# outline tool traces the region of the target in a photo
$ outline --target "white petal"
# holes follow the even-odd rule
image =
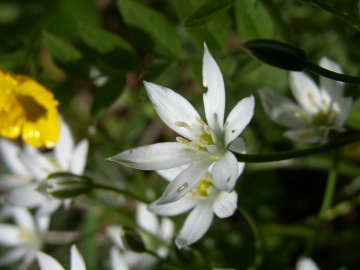
[[[187,163],[186,165],[182,165],[177,167],[172,168],[163,170],[157,170],[156,172],[162,177],[166,180],[170,182],[174,179],[184,170],[189,166]]]
[[[322,99],[320,91],[317,86],[314,82],[309,76],[304,73],[298,72],[290,72],[291,77],[290,78],[291,89],[294,96],[298,102],[307,112],[316,113],[321,108],[322,104]]]
[[[342,127],[345,123],[352,109],[353,102],[351,97],[347,98],[342,98],[338,100],[337,104],[339,107],[339,111],[336,116],[334,126],[337,127]]]
[[[7,168],[8,168],[11,173],[23,176],[31,177],[27,169],[23,163],[19,158],[18,155],[20,154],[21,150],[16,144],[6,139],[2,138],[0,138],[0,154],[2,161]]]
[[[168,218],[162,218],[160,226],[161,229],[160,230],[159,236],[162,240],[168,244],[170,244],[170,242],[173,236],[175,229],[175,225],[173,221]]]
[[[155,215],[147,210],[147,205],[142,203],[138,203],[136,214],[136,219],[138,226],[151,234],[152,234],[156,236],[158,234],[159,228],[159,223],[156,215]]]
[[[187,211],[191,209],[200,203],[200,201],[189,196],[190,195],[185,195],[184,197],[175,202],[161,205],[156,204],[160,200],[158,200],[152,203],[148,206],[148,210],[158,215],[165,216],[173,216],[178,215]]]
[[[193,141],[197,139],[191,134],[190,134],[186,128],[176,126],[175,123],[178,122],[183,122],[187,124],[192,128],[198,129],[199,125],[195,118],[196,117],[201,118],[197,112],[191,104],[183,97],[172,90],[155,84],[146,82],[144,80],[144,84],[150,99],[153,104],[156,111],[165,124],[177,133],[184,137],[189,139]]]
[[[220,192],[216,200],[214,201],[213,206],[214,213],[220,218],[225,218],[230,216],[233,215],[233,214],[237,207],[237,200],[238,196],[236,192],[232,191],[231,193],[223,192],[224,191]]]
[[[45,216],[50,215],[56,211],[60,206],[62,201],[57,199],[52,198],[48,198],[45,203],[44,203],[38,208],[36,212],[36,216]]]
[[[171,168],[190,163],[207,158],[211,155],[205,151],[199,151],[195,152],[195,150],[190,148],[183,144],[175,142],[170,142],[168,143],[161,143],[145,146],[140,147],[125,151],[115,156],[108,158],[108,160],[114,161],[124,165],[130,167],[137,169],[146,170],[161,170]]]
[[[122,256],[116,247],[112,247],[110,251],[110,257],[111,269],[114,270],[129,270],[129,268],[125,262],[124,258]]]
[[[27,249],[25,248],[16,248],[6,253],[0,257],[0,266],[2,266],[7,265],[19,260],[21,258],[27,253]]]
[[[23,178],[23,177],[10,174],[0,174],[0,189],[4,190],[5,191],[21,186],[27,183],[32,180],[29,178],[30,179]]]
[[[37,225],[38,230],[41,237],[44,237],[47,232],[49,228],[50,222],[50,216],[35,216],[35,221]]]
[[[298,260],[296,264],[295,270],[320,270],[313,260],[309,258],[302,258]]]
[[[71,250],[71,270],[86,270],[85,263],[83,258],[79,251],[75,245],[72,245]]]
[[[35,223],[33,218],[29,211],[27,209],[20,207],[14,207],[12,211],[12,215],[15,221],[15,223],[31,232],[35,232]]]
[[[37,180],[40,181],[44,179],[51,173],[55,172],[55,168],[51,162],[45,156],[41,154],[31,155],[27,153],[21,153],[19,156],[20,158],[24,163],[30,172],[33,177]]]
[[[213,218],[213,211],[212,207],[210,203],[203,203],[194,208],[187,218],[180,232],[175,241],[176,244],[179,248],[190,245],[195,242],[199,240],[206,232],[209,228],[212,222]]]
[[[208,124],[215,133],[217,135],[221,134],[223,129],[224,114],[225,106],[225,90],[223,78],[222,74],[216,62],[209,51],[205,43],[204,42],[204,47],[203,66],[202,70],[203,76],[203,85],[209,89],[203,96],[205,111],[206,116]]]
[[[290,128],[299,128],[309,124],[308,123],[312,117],[303,109],[298,105],[289,99],[282,95],[270,89],[267,88],[259,90],[259,95],[261,99],[262,104],[267,115],[276,123],[283,126]]]
[[[36,255],[38,262],[39,265],[41,270],[64,270],[64,269],[57,260],[56,260],[52,257],[40,251],[38,251]]]
[[[335,101],[342,97],[343,95],[343,87],[344,83],[337,81],[321,76],[320,77],[320,88],[324,99],[327,105],[331,103],[331,101]],[[325,57],[321,59],[320,60],[319,65],[326,69],[333,71],[337,73],[343,73],[341,67],[336,63]]]
[[[122,227],[120,226],[112,225],[106,227],[105,231],[110,240],[118,247],[122,249],[125,249],[124,245],[120,237],[122,229]]]
[[[311,128],[305,129],[300,129],[290,130],[286,131],[283,135],[287,138],[294,141],[302,143],[316,143],[321,141],[322,140],[322,136],[321,136],[312,129]]]
[[[0,244],[6,246],[14,246],[18,245],[22,242],[20,238],[20,232],[18,228],[12,225],[0,224]]]
[[[152,269],[152,268],[157,261],[158,260],[154,256],[147,253],[138,253],[131,251],[126,251],[122,253],[122,255],[126,263],[129,267],[131,269]]]
[[[205,174],[209,166],[215,161],[207,159],[209,160],[201,160],[192,164],[175,178],[167,187],[160,200],[156,203],[160,205],[162,204],[166,204],[174,202],[178,200],[184,196],[192,189],[196,186]]]
[[[18,268],[20,270],[24,270],[28,269],[31,263],[35,260],[36,256],[37,249],[33,248],[29,250],[25,253],[23,260],[22,259],[21,263]]]
[[[88,150],[89,144],[87,139],[84,139],[78,143],[72,155],[70,165],[70,172],[71,172],[78,175],[82,175],[84,171],[86,163]]]
[[[225,131],[225,147],[236,138],[237,138],[249,123],[253,115],[254,111],[255,101],[253,96],[242,99],[233,109],[228,116],[224,125]]]
[[[238,153],[244,154],[246,153],[246,149],[244,140],[242,138],[238,137],[229,144],[228,149],[231,151]],[[241,175],[244,169],[245,165],[246,164],[242,162],[238,162],[238,177]]]
[[[33,184],[29,184],[15,188],[9,191],[4,198],[6,202],[13,205],[25,207],[30,208],[38,206],[42,204],[46,201],[46,197],[37,191],[36,192],[37,184],[35,183]]]
[[[234,154],[229,151],[226,151],[221,157],[214,165],[212,171],[212,179],[215,187],[220,190],[229,192],[233,190],[235,186],[237,178],[238,178],[238,162]]]
[[[59,139],[54,149],[54,154],[57,162],[61,167],[64,170],[68,170],[74,147],[74,142],[68,125],[64,122],[62,118],[60,118],[61,122]]]

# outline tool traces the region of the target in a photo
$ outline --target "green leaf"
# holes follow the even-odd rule
[[[94,99],[91,108],[91,117],[94,119],[98,119],[105,111],[116,99],[121,93],[121,92],[125,85],[126,81],[124,76],[120,76],[122,77],[113,77],[108,80],[103,86],[98,89],[94,97]]]
[[[188,31],[190,35],[195,42],[195,43],[202,51],[204,42],[206,42],[211,51],[216,50],[225,50],[228,44],[231,32],[231,19],[229,15],[225,16],[218,18],[213,21],[206,24],[201,27],[193,28],[187,28],[186,31]],[[185,1],[181,0],[177,0],[177,9],[179,13],[180,19],[184,19],[190,12],[203,3],[203,0],[189,0]]]
[[[43,38],[45,45],[53,59],[55,59],[61,62],[66,63],[75,63],[81,59],[81,53],[76,49],[59,38],[47,32],[43,32]]]
[[[108,53],[118,48],[120,48],[130,52],[134,52],[133,51],[132,47],[118,36],[110,32],[103,30],[99,28],[90,26],[83,24],[79,24],[78,28],[81,36],[84,42],[90,47],[102,54]]]
[[[199,26],[205,24],[209,22],[223,13],[229,9],[237,0],[209,0],[206,2],[198,8],[185,18],[183,25],[186,27],[192,27]]]
[[[182,53],[180,39],[175,27],[172,23],[167,20],[164,16],[145,6],[129,0],[117,0],[118,6],[125,22],[130,28],[139,46],[146,51],[170,58],[179,58]]]
[[[259,3],[254,5],[252,1],[244,0],[239,0],[235,5],[235,17],[236,29],[241,38],[248,40],[263,38],[270,39],[274,37],[275,29],[274,25],[271,19],[264,9]]]

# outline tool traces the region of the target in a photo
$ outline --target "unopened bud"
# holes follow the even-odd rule
[[[92,189],[92,180],[88,177],[71,174],[71,173],[60,172],[58,173],[49,174],[48,178],[40,182],[37,189],[39,192],[49,194],[54,197],[60,199],[65,199],[70,198],[86,193],[90,192]]]
[[[123,227],[121,233],[121,238],[123,242],[125,247],[130,250],[137,252],[145,252],[146,250],[144,243],[141,237],[136,230],[133,229],[128,227]]]
[[[256,59],[262,62],[272,66],[287,70],[296,71],[301,71],[305,69],[307,65],[307,60],[306,53],[302,50],[296,47],[281,42],[270,40],[255,40],[244,43],[241,47],[248,53]]]

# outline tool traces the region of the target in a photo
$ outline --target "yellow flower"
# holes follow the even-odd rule
[[[21,75],[13,75],[0,68],[0,135],[7,138],[14,139],[20,136],[25,143],[36,147],[43,147],[52,148],[55,144],[59,136],[60,126],[59,118],[57,109],[58,101],[54,99],[53,94],[35,81],[28,77]]]

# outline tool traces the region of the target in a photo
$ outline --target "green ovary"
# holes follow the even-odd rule
[[[331,118],[334,118],[323,112],[318,112],[320,113],[314,114],[312,120],[312,124],[318,127],[324,127],[329,126]]]

